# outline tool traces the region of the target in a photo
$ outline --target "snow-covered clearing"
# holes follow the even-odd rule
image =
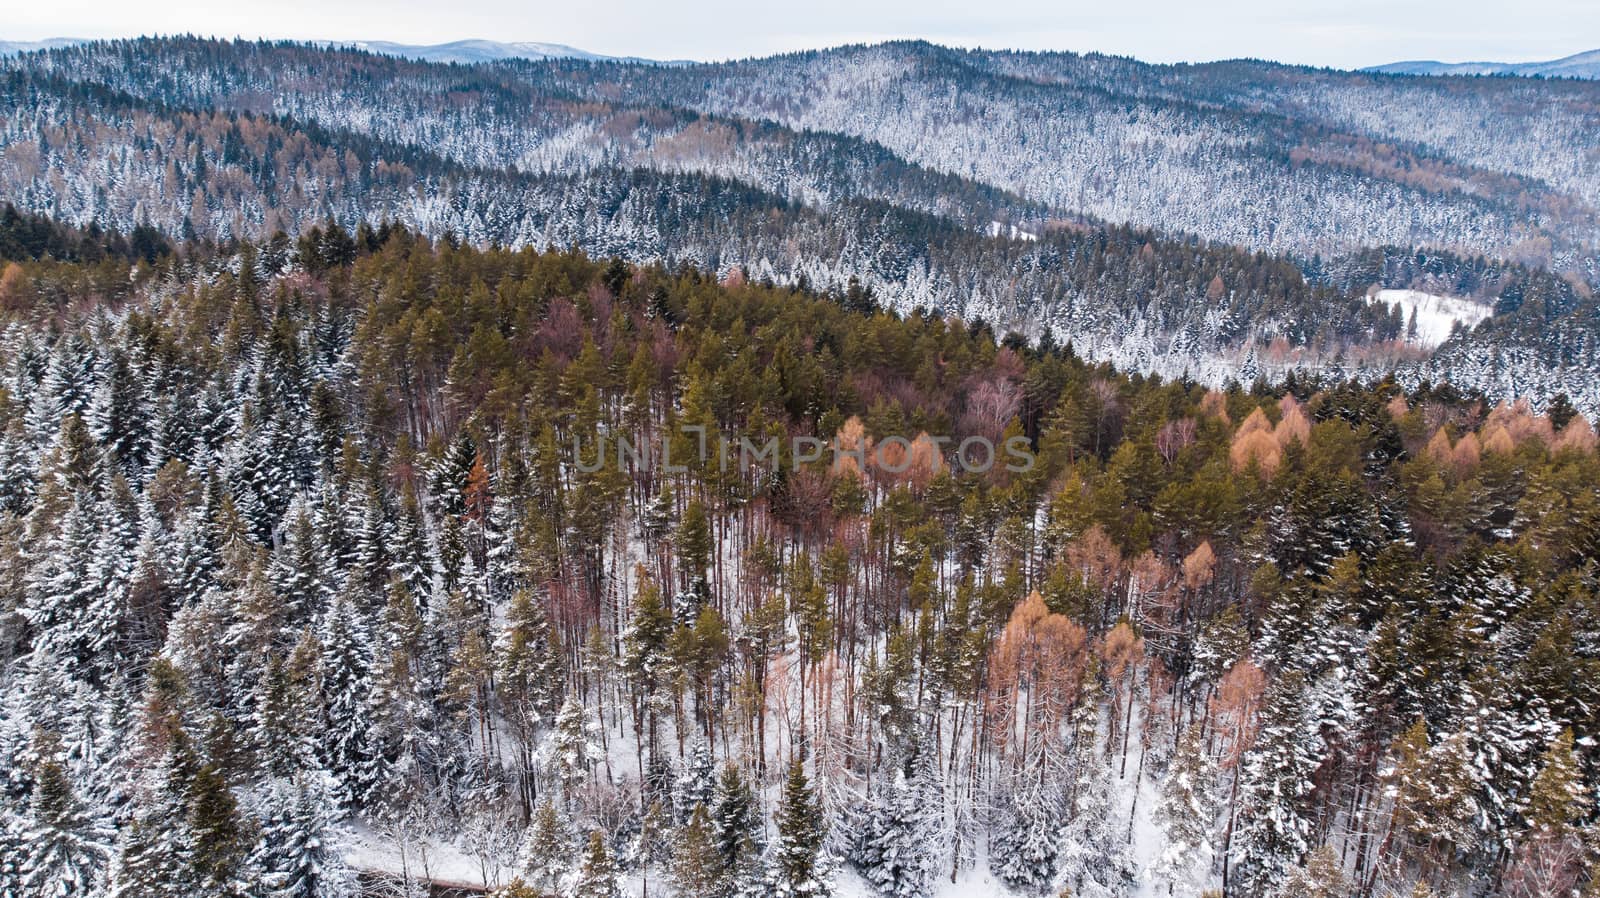
[[[989,237],[1005,237],[1013,240],[1034,241],[1038,239],[1037,235],[1021,229],[1014,225],[998,221],[991,221],[988,226],[987,233]]]
[[[1448,339],[1458,323],[1466,330],[1470,330],[1492,315],[1493,310],[1491,305],[1464,298],[1406,289],[1382,289],[1368,296],[1368,304],[1381,303],[1393,309],[1397,307],[1407,324],[1406,342],[1428,349],[1437,347]],[[1411,333],[1410,323],[1415,321],[1415,334]]]
[[[403,875],[413,879],[475,887],[502,885],[492,869],[486,878],[483,864],[455,845],[435,838],[397,837],[381,833],[367,824],[353,821],[347,825],[341,848],[345,862],[353,869],[363,873],[381,873],[399,877]]]

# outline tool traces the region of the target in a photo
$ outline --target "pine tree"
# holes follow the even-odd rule
[[[572,838],[560,813],[552,802],[547,799],[540,805],[528,830],[518,858],[518,866],[522,876],[530,887],[541,894],[557,894],[563,890],[574,870],[571,859],[574,846]]]
[[[1524,813],[1530,829],[1537,833],[1560,838],[1574,833],[1577,822],[1585,816],[1591,801],[1585,789],[1574,749],[1574,735],[1571,729],[1565,729],[1551,743],[1544,756],[1539,772],[1531,784]]]
[[[720,893],[724,876],[723,859],[717,848],[710,816],[704,804],[697,804],[685,824],[679,828],[676,835],[671,868],[671,880],[681,896],[714,896]]]
[[[574,898],[621,898],[622,893],[618,873],[606,846],[603,834],[595,830],[590,834],[586,851],[570,894]]]

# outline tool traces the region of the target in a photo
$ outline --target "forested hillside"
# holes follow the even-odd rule
[[[165,38],[88,43],[0,60],[0,199],[79,226],[219,242],[297,237],[331,218],[347,231],[391,221],[477,246],[579,247],[593,257],[619,257],[845,293],[853,280],[902,315],[922,308],[1054,340],[1097,362],[1220,386],[1228,379],[1378,376],[1395,369],[1409,386],[1443,379],[1542,409],[1560,392],[1589,414],[1600,413],[1597,223],[1600,84],[1342,74],[1249,62],[1171,68],[1094,55],[966,52],[917,43],[856,47],[715,65],[663,66],[560,60],[448,66],[313,45]],[[1402,305],[1369,300],[1371,290],[1425,290],[1451,279],[1475,285],[1438,301],[1497,310],[1489,325],[1422,345]],[[1517,297],[1534,293],[1552,300],[1527,312]],[[1373,254],[1415,262],[1370,266]]]
[[[1489,896],[1577,895],[1593,888],[1600,634],[1600,461],[1593,424],[1560,400],[1544,415],[1449,388],[1307,379],[1224,388],[1131,374],[955,316],[885,312],[860,288],[826,296],[729,273],[434,241],[406,228],[339,228],[223,247],[78,230],[11,212],[0,225],[0,628],[0,896],[421,896],[425,880],[494,888],[511,897],[935,895]],[[1028,465],[977,465],[968,451],[980,441],[1025,449]],[[652,464],[618,451],[621,440],[671,455]],[[743,439],[777,448],[768,458],[726,452]]]

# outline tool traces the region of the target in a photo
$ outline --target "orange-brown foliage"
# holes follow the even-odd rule
[[[1105,593],[1110,592],[1119,580],[1122,569],[1122,554],[1099,524],[1095,524],[1067,546],[1066,555],[1067,563],[1082,576],[1085,583]]]
[[[1456,442],[1452,455],[1452,463],[1458,476],[1463,477],[1469,476],[1479,465],[1481,461],[1481,453],[1479,441],[1475,434],[1469,433]]]
[[[865,433],[864,425],[859,416],[852,415],[839,429],[835,436],[835,456],[833,472],[836,476],[852,476],[859,480],[861,475],[860,463],[857,456],[868,450],[869,441]]]
[[[925,487],[931,479],[940,472],[942,464],[942,456],[938,446],[927,432],[922,432],[912,442],[910,449],[909,467],[903,476],[919,489]]]
[[[1204,541],[1183,560],[1184,579],[1186,587],[1192,591],[1202,588],[1210,583],[1214,576],[1216,557],[1209,541]]]
[[[1286,449],[1292,442],[1298,442],[1303,446],[1309,446],[1311,425],[1299,404],[1292,396],[1286,396],[1280,402],[1282,416],[1274,431],[1274,435],[1280,447]]]
[[[1106,674],[1113,680],[1119,679],[1133,666],[1137,666],[1144,653],[1144,640],[1136,634],[1131,626],[1125,621],[1120,621],[1103,639],[1100,646],[1100,654],[1105,666]]]
[[[1215,390],[1208,390],[1201,402],[1200,409],[1203,414],[1220,419],[1225,423],[1231,423],[1227,410],[1227,403],[1225,394]]]
[[[1497,426],[1502,427],[1508,432],[1514,444],[1519,446],[1531,439],[1537,439],[1547,446],[1553,445],[1555,438],[1554,430],[1548,418],[1535,415],[1526,399],[1520,399],[1509,405],[1503,403],[1495,407],[1488,416],[1483,426],[1486,431]]]
[[[8,262],[0,274],[0,311],[20,311],[31,305],[26,274],[21,265],[15,262]]]
[[[1585,454],[1594,454],[1597,446],[1597,436],[1589,421],[1579,414],[1573,417],[1557,438],[1552,448],[1555,452],[1573,451]]]
[[[1424,450],[1428,457],[1443,466],[1453,466],[1453,447],[1449,436],[1445,429],[1441,427],[1436,431]]]
[[[1058,732],[1065,716],[1076,702],[1087,655],[1088,638],[1085,630],[1063,615],[1050,613],[1040,593],[1036,589],[1014,609],[991,654],[991,713],[996,719],[996,736],[1003,747],[1021,726],[1023,739],[1045,737]],[[1018,702],[1018,692],[1026,690],[1028,702]]]
[[[1387,409],[1391,417],[1397,421],[1406,416],[1410,411],[1409,406],[1405,399],[1402,395],[1395,395],[1387,404]]]
[[[1230,460],[1235,471],[1248,469],[1253,462],[1261,473],[1269,477],[1275,473],[1281,462],[1281,444],[1275,436],[1272,424],[1262,409],[1257,407],[1246,418],[1236,432],[1230,451]]]
[[[1502,426],[1495,426],[1492,430],[1488,431],[1482,442],[1484,451],[1493,454],[1509,455],[1515,451],[1515,444],[1506,429]]]
[[[1253,742],[1259,708],[1266,684],[1266,673],[1247,657],[1237,662],[1223,678],[1210,704],[1210,710],[1226,743],[1224,747],[1224,759],[1230,767],[1236,764]]]

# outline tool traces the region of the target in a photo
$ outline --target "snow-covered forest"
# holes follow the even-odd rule
[[[309,227],[299,239],[177,242],[157,228],[79,230],[9,211],[0,225],[0,785],[0,896],[291,898],[491,891],[507,898],[653,896],[1516,896],[1593,894],[1600,666],[1600,458],[1593,423],[1560,396],[1539,413],[1458,387],[1304,376],[1221,387],[1120,371],[1061,346],[944,313],[892,314],[860,283],[823,296],[754,276],[549,251],[475,247],[398,227]],[[1405,254],[1314,274],[1327,284],[1391,268],[1460,293],[1500,275],[1470,261],[1439,268]],[[721,463],[720,439],[819,438],[836,452]],[[964,471],[957,447],[970,438],[1025,443],[1032,466]],[[594,463],[598,444],[670,445],[673,464]],[[1523,305],[1555,302],[1555,281],[1529,275]]]
[[[471,244],[583,249],[591,256],[678,265],[845,292],[852,278],[903,315],[923,308],[1070,344],[1083,358],[1213,385],[1300,373],[1377,376],[1398,368],[1409,386],[1442,380],[1542,409],[1561,392],[1588,414],[1600,413],[1600,231],[1597,227],[1600,83],[1398,76],[1317,71],[1256,62],[1164,67],[1093,55],[968,52],[916,43],[847,48],[714,65],[672,67],[565,60],[446,66],[313,45],[165,38],[93,43],[0,59],[0,197],[24,211],[128,233],[146,224],[178,239],[266,241],[281,229],[291,240],[331,218],[348,231],[388,220]],[[1433,345],[1407,337],[1408,322],[1365,300],[1372,288],[1432,292],[1445,304],[1493,307],[1495,316]]]

